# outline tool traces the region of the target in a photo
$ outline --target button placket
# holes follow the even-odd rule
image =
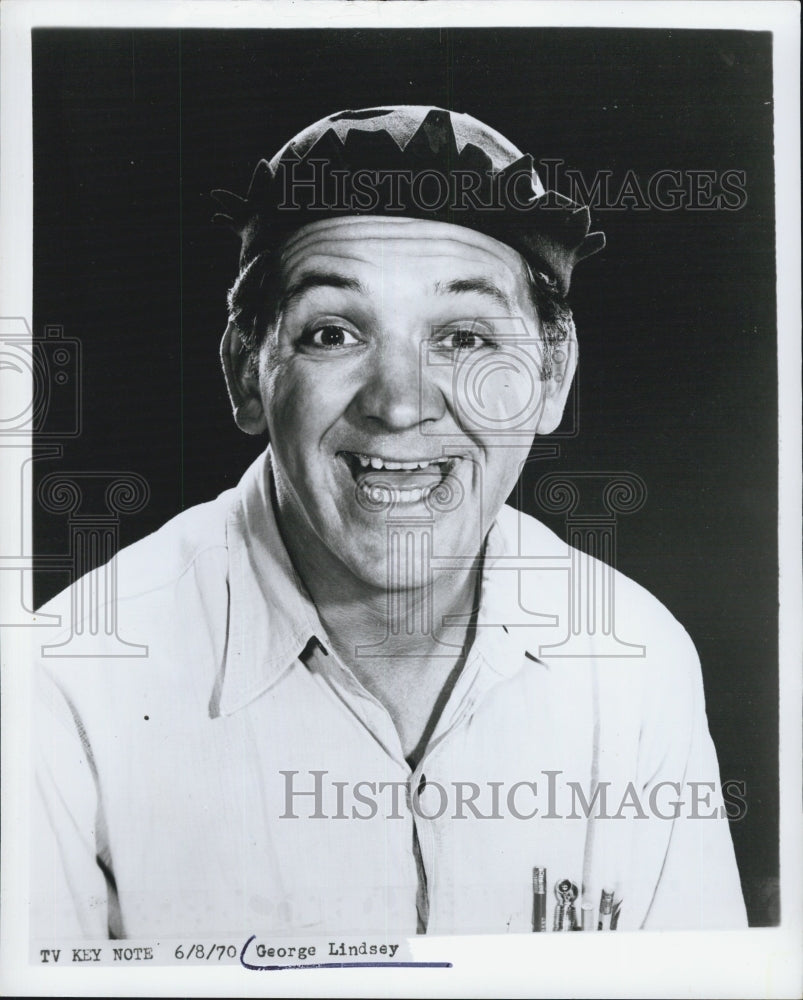
[[[425,818],[430,812],[421,802],[428,786],[425,775],[419,768],[416,773],[417,783],[411,778],[409,806],[417,842],[421,869],[418,874],[419,880],[419,892],[424,901],[418,910],[425,909],[422,932],[427,933],[430,929],[431,905],[437,886],[435,858],[436,854],[435,820]]]
[[[454,887],[443,873],[444,864],[448,861],[446,854],[449,848],[448,830],[442,820],[450,815],[448,789],[444,785],[445,809],[437,816],[441,802],[440,792],[427,796],[425,787],[418,797],[421,815],[413,809],[413,821],[416,825],[420,854],[426,877],[428,916],[427,933],[438,933],[438,927],[443,923],[450,926],[455,900]],[[477,649],[466,665],[472,673],[466,677],[466,688],[460,697],[451,720],[441,731],[437,727],[429,745],[411,778],[411,789],[420,787],[422,780],[432,789],[433,782],[426,783],[425,774],[437,774],[437,760],[441,757],[449,739],[471,715],[478,703],[496,683],[504,679],[490,664],[484,651]]]

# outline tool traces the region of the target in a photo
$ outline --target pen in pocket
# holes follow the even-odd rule
[[[617,929],[622,903],[622,899],[616,895],[613,900],[610,924],[610,929],[615,930]]]
[[[545,932],[547,928],[547,912],[546,895],[547,875],[546,868],[534,867],[532,875],[533,904],[532,923],[533,932]]]
[[[613,890],[603,889],[601,895],[598,924],[597,928],[600,932],[614,929],[611,925],[614,895]]]

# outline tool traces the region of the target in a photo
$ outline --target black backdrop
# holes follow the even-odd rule
[[[253,166],[305,125],[334,110],[394,103],[436,104],[484,119],[541,162],[558,158],[587,178],[609,169],[614,194],[630,169],[642,186],[658,170],[744,171],[745,203],[735,211],[599,206],[593,219],[608,235],[608,248],[578,268],[572,294],[581,347],[577,435],[561,439],[561,456],[529,468],[517,501],[539,517],[531,488],[542,471],[627,470],[641,476],[648,488],[647,504],[618,525],[617,566],[656,594],[687,627],[702,657],[710,724],[724,778],[746,782],[748,815],[731,825],[752,926],[772,924],[778,919],[777,614],[777,430],[771,39],[767,32],[509,29],[212,31],[39,29],[34,32],[34,332],[54,323],[82,343],[82,433],[64,442],[63,459],[35,462],[36,478],[56,469],[134,471],[148,480],[151,500],[139,514],[122,519],[121,541],[131,543],[181,510],[232,486],[261,445],[235,430],[217,365],[217,343],[225,325],[225,291],[236,273],[237,241],[211,225],[214,186],[245,193]],[[67,551],[67,520],[35,508],[35,550],[40,555]],[[38,604],[69,582],[68,575],[40,569],[34,578]],[[561,518],[543,518],[559,531]]]

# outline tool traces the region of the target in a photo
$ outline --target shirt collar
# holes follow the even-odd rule
[[[477,617],[474,650],[480,654],[492,671],[504,677],[512,677],[523,667],[525,657],[542,664],[537,654],[540,640],[534,637],[532,630],[533,619],[521,611],[521,570],[510,564],[510,558],[520,554],[519,519],[523,516],[513,508],[504,506],[487,534],[483,558],[479,609]],[[545,527],[536,522],[537,527],[547,531]]]
[[[220,715],[231,714],[267,690],[298,657],[313,636],[323,638],[325,634],[313,604],[291,562],[277,526],[271,495],[271,464],[269,447],[248,469],[237,487],[235,501],[229,513],[226,528],[229,568],[229,627],[222,684],[218,704]]]

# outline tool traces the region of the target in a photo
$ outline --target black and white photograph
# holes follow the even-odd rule
[[[460,995],[667,995],[645,963],[624,975],[625,956],[655,947],[700,979],[687,995],[789,995],[801,960],[746,959],[754,942],[788,956],[800,927],[799,155],[796,120],[778,119],[799,79],[793,4],[679,4],[652,23],[595,17],[554,20],[545,4],[467,5],[335,4],[258,4],[229,18],[221,5],[164,4],[128,20],[108,4],[69,4],[29,26],[28,187],[17,203],[5,168],[3,226],[28,223],[27,294],[0,300],[2,511],[4,958],[34,990],[69,991],[68,967],[95,993],[190,995]],[[744,957],[744,973],[703,958],[708,953]],[[8,145],[9,81],[3,77],[3,130]]]

